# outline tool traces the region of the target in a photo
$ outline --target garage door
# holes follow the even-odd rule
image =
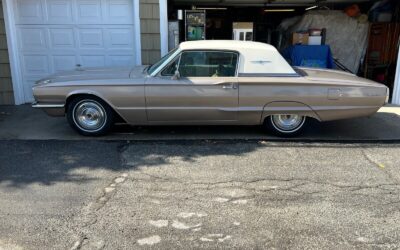
[[[16,30],[19,43],[20,66],[23,77],[24,95],[26,103],[33,101],[31,88],[35,81],[50,74],[62,71],[74,69],[79,65],[85,67],[131,66],[135,65],[134,22],[133,0],[14,0]]]

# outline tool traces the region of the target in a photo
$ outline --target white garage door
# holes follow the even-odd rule
[[[35,81],[50,74],[62,71],[74,69],[79,65],[86,67],[131,66],[135,65],[134,22],[133,0],[128,0],[14,0],[15,21],[19,45],[20,65],[23,77],[24,94],[26,103],[33,101],[31,88]]]

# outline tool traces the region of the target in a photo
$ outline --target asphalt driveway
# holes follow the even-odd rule
[[[240,140],[218,141],[213,140],[128,142],[80,141],[28,141],[2,140],[0,146],[0,249],[228,249],[396,249],[400,247],[400,144],[370,144],[272,143],[260,140]]]

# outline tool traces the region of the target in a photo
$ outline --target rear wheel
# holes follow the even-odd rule
[[[295,114],[278,114],[276,115],[272,115],[266,118],[265,124],[268,128],[268,129],[272,131],[275,135],[283,137],[291,137],[297,135],[302,132],[306,124],[307,118],[304,116],[299,115]]]
[[[86,136],[97,136],[106,134],[111,128],[113,124],[114,114],[112,109],[103,101],[98,98],[81,96],[74,99],[69,103],[67,113],[67,119],[72,128],[76,130],[79,133]]]

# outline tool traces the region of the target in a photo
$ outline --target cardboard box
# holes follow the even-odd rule
[[[322,43],[322,36],[310,36],[308,41],[308,45],[321,45]]]
[[[309,34],[307,33],[293,33],[292,38],[292,43],[293,45],[297,44],[301,44],[306,45],[308,44],[309,36]]]

